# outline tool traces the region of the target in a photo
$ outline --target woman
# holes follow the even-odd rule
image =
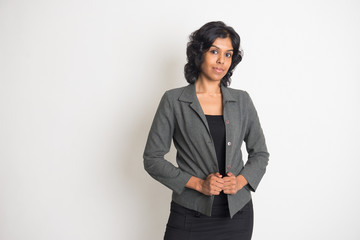
[[[170,215],[165,233],[165,240],[208,239],[229,239],[246,240],[251,239],[253,224],[253,211],[250,191],[255,191],[265,172],[268,161],[269,154],[267,150],[264,137],[255,108],[248,94],[244,91],[229,88],[230,78],[235,67],[242,59],[242,53],[240,49],[240,37],[233,29],[222,22],[209,22],[191,34],[187,49],[188,62],[185,66],[185,77],[190,85],[167,91],[162,97],[150,130],[144,153],[144,166],[146,170],[152,177],[173,190]],[[177,150],[176,160],[178,167],[167,161],[163,156],[169,151],[172,139]],[[248,159],[245,165],[242,158],[241,145],[245,141],[248,154]]]

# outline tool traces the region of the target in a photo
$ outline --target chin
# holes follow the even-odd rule
[[[220,82],[222,78],[221,79],[215,78],[210,78],[209,80],[212,82]]]
[[[224,76],[220,77],[212,78],[213,82],[214,81],[220,82]]]

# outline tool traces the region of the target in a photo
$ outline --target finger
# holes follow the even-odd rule
[[[223,189],[216,187],[212,187],[214,188],[211,188],[210,192],[213,193],[218,193],[219,194],[222,190]]]
[[[225,188],[234,187],[237,185],[235,183],[231,182],[225,182],[222,187]]]
[[[222,178],[222,175],[218,172],[216,172],[215,175],[216,176],[220,178]]]
[[[207,178],[211,178],[216,175],[213,173],[209,174],[207,177]]]
[[[227,174],[228,175],[223,178],[224,180],[227,179],[236,179],[236,176],[231,173],[227,173]]]
[[[223,188],[223,183],[221,183],[215,182],[210,185],[218,188],[221,189]]]
[[[231,189],[236,187],[236,185],[234,184],[224,184],[222,188],[222,189],[226,190],[224,189]]]
[[[223,178],[222,178],[224,182],[227,182],[234,181],[237,179],[234,177],[225,177]]]
[[[225,181],[222,183],[227,184],[236,184],[236,178],[231,178],[229,177],[223,180]]]
[[[224,182],[223,178],[219,178],[219,177],[212,176],[210,179],[210,181],[216,183],[214,182],[223,183]]]
[[[235,187],[235,184],[224,184],[222,187],[222,189],[230,189]]]
[[[222,177],[222,175],[218,172],[214,173],[212,173],[208,175],[209,177],[212,176],[218,177]]]
[[[218,178],[215,180],[218,184],[219,183],[223,184],[224,183],[224,179],[222,178]]]
[[[222,175],[218,173],[213,173],[207,176],[209,177],[206,178],[215,179],[222,179]]]
[[[231,172],[227,172],[227,176],[231,177],[235,177],[233,173]]]
[[[224,193],[231,193],[232,194],[236,192],[236,189],[231,187],[232,188],[225,188],[223,189]]]
[[[224,187],[223,189],[224,193],[229,193],[233,194],[236,193],[236,187],[234,186],[230,186],[228,187]]]

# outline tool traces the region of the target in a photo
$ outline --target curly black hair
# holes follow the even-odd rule
[[[226,87],[230,85],[233,71],[237,65],[242,59],[243,53],[240,49],[240,37],[235,31],[232,27],[226,25],[221,21],[215,21],[213,22],[209,22],[204,25],[199,29],[195,31],[190,35],[189,40],[186,51],[187,57],[187,63],[184,68],[185,77],[188,83],[193,84],[197,79],[201,71],[201,65],[203,61],[203,54],[210,48],[214,41],[218,38],[225,38],[229,37],[231,40],[233,48],[233,52],[231,65],[226,75],[221,79],[221,83]]]

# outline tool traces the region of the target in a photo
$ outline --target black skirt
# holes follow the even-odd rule
[[[196,211],[191,210],[173,202],[171,204],[170,214],[166,228],[164,240],[207,240],[211,239],[224,240],[250,240],[252,235],[253,225],[253,209],[252,200],[250,200],[241,210],[234,215],[232,219],[230,217],[228,213],[224,213],[223,217],[218,214],[214,217],[207,216]],[[214,208],[213,213],[217,210]]]

